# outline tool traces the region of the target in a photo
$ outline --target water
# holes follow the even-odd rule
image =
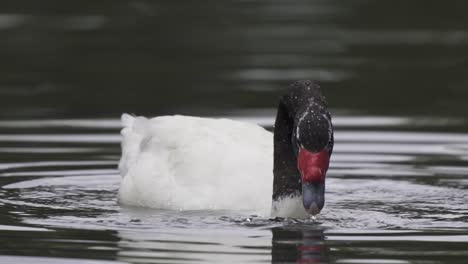
[[[80,258],[84,258],[139,263],[158,262],[169,263],[192,262],[240,262],[291,261],[349,263],[406,263],[418,260],[424,263],[463,263],[468,241],[468,205],[466,176],[468,169],[465,164],[468,157],[468,134],[444,132],[423,132],[445,126],[450,121],[428,122],[420,119],[353,116],[336,116],[336,151],[333,157],[327,185],[327,205],[316,220],[273,219],[237,211],[176,211],[121,207],[115,202],[120,179],[116,167],[119,156],[119,120],[69,120],[63,123],[58,120],[34,121],[10,121],[0,123],[1,129],[16,129],[14,134],[2,134],[0,150],[10,161],[1,163],[0,200],[4,216],[0,227],[3,246],[2,253],[9,256],[0,260],[7,262],[15,255]],[[268,127],[274,119],[264,116],[234,117],[249,122],[257,121]],[[35,258],[20,258],[16,261],[35,262]],[[452,121],[455,128],[459,123]]]
[[[0,3],[0,123],[0,263],[179,263],[216,262],[395,263],[465,263],[468,252],[468,124],[466,120],[468,32],[465,1],[302,1],[211,1],[172,3],[161,1],[84,1],[64,3],[48,0]],[[119,116],[124,111],[150,116],[177,113],[196,115],[231,117],[271,128],[277,99],[289,81],[301,78],[319,79],[330,103],[336,129],[336,144],[327,181],[326,207],[317,218],[306,221],[276,219],[241,211],[178,211],[121,207],[115,202],[120,178],[116,167],[120,155]]]

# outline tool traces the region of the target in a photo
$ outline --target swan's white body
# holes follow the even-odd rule
[[[269,215],[272,202],[273,168],[273,142],[272,133],[257,125],[225,119],[217,119],[180,116],[163,116],[150,119],[123,114],[122,119],[123,127],[122,156],[119,166],[120,173],[123,177],[119,192],[119,202],[123,204],[156,208],[184,210],[218,209],[235,210],[246,210],[263,215]],[[275,205],[272,214],[276,216],[297,216],[306,214],[299,199],[294,198]]]

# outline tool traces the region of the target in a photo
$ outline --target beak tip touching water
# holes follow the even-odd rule
[[[324,184],[320,183],[315,183],[313,184],[309,183],[305,183],[302,187],[303,205],[306,212],[312,215],[316,215],[319,214],[324,205]]]
[[[312,215],[316,215],[320,213],[321,209],[321,208],[318,207],[316,203],[312,203],[308,208],[304,207],[307,213],[308,213]]]

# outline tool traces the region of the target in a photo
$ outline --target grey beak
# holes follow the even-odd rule
[[[313,215],[319,214],[324,205],[325,199],[325,184],[323,183],[305,183],[302,185],[302,189],[303,203],[304,207],[307,212]]]

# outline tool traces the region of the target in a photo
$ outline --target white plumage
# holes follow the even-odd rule
[[[258,125],[225,119],[218,119],[181,116],[163,116],[150,119],[122,114],[122,157],[119,164],[120,174],[123,176],[119,191],[119,200],[121,204],[165,209],[186,210],[244,210],[266,216],[270,214],[272,203],[273,165],[273,134]],[[298,197],[292,197],[274,205],[272,213],[275,216],[307,216]]]
[[[226,119],[217,119],[182,116],[164,116],[151,119],[123,114],[122,119],[123,127],[122,156],[119,166],[120,173],[123,177],[119,192],[119,201],[123,204],[157,208],[191,210],[203,209],[254,210],[269,211],[271,204],[273,173],[272,175],[273,161],[272,134],[259,126]]]

